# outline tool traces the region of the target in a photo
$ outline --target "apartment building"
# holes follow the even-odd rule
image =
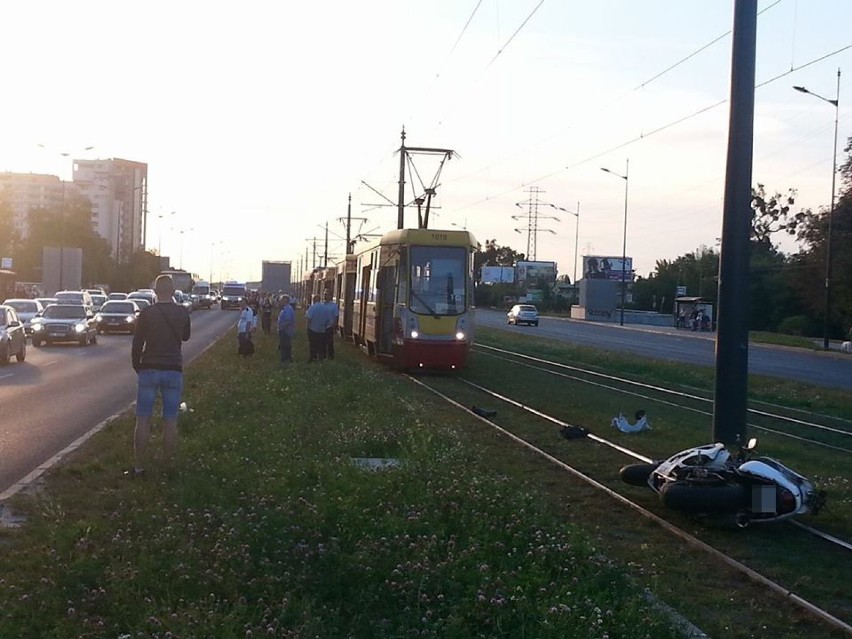
[[[82,195],[92,203],[92,228],[109,242],[112,255],[118,262],[126,262],[133,253],[144,250],[147,203],[147,164],[121,159],[73,160],[73,182],[64,182],[57,176],[41,174],[0,173],[0,198],[12,207],[15,226],[21,238],[25,238],[29,231],[29,212],[36,208],[60,210],[69,198]]]
[[[145,233],[147,220],[147,164],[118,158],[97,160],[74,160],[73,171],[73,183],[92,204],[92,227],[110,243],[113,257],[119,262],[126,262],[133,253],[144,250]]]

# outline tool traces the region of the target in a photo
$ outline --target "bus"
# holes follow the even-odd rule
[[[175,286],[175,290],[179,290],[188,295],[190,295],[192,291],[194,283],[193,277],[189,272],[181,270],[164,270],[159,273],[157,277],[161,275],[170,275],[172,278]],[[155,288],[153,282],[151,288]]]

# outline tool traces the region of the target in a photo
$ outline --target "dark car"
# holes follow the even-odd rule
[[[102,307],[100,311],[95,317],[98,323],[98,333],[119,332],[134,334],[139,311],[139,307],[135,300],[124,300],[122,301],[107,301]]]
[[[84,346],[97,343],[97,322],[92,312],[85,305],[71,304],[55,304],[46,308],[40,316],[33,323],[33,335],[32,340],[33,346],[39,347],[44,343],[75,341]]]
[[[0,305],[0,365],[7,365],[12,355],[14,354],[18,362],[24,362],[26,355],[26,337],[24,324],[18,317],[14,309],[10,306]]]

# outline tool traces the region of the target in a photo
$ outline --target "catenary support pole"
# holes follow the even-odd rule
[[[713,424],[713,440],[727,444],[745,440],[748,384],[748,322],[749,316],[748,291],[751,221],[752,217],[751,202],[757,0],[735,0],[734,12],[729,130],[718,292],[716,358]]]

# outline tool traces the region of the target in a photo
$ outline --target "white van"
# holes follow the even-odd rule
[[[199,308],[210,309],[214,301],[214,295],[210,283],[205,281],[198,281],[193,287],[190,297],[194,308]]]

